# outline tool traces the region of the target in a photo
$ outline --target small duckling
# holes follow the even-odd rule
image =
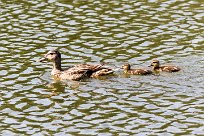
[[[160,66],[160,62],[157,60],[152,60],[151,65],[150,65],[154,71],[158,71],[171,72],[176,72],[182,70],[179,68],[180,67],[167,65],[165,66],[166,65]]]
[[[125,64],[122,66],[122,69],[124,69],[124,73],[135,75],[145,75],[152,74],[152,71],[151,70],[143,69],[131,69],[131,67],[129,63]]]

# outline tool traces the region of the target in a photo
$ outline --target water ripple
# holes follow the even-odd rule
[[[4,0],[0,2],[0,22],[1,30],[0,39],[1,43],[0,52],[0,105],[1,113],[0,120],[1,126],[0,131],[2,135],[99,135],[194,135],[203,135],[203,99],[202,95],[204,87],[203,84],[203,34],[203,2],[199,1],[160,1],[150,0],[147,2],[139,2],[123,0],[119,1],[102,1],[98,0],[80,1],[71,1],[73,2],[50,0],[46,2],[40,1],[35,1],[21,2],[17,0],[13,2]],[[63,67],[85,62],[94,63],[106,62],[112,67],[120,67],[123,63],[130,62],[133,67],[147,67],[154,58],[160,59],[162,64],[173,64],[181,67],[183,71],[176,73],[160,73],[159,75],[141,76],[126,75],[121,72],[117,72],[116,75],[99,79],[91,79],[81,82],[61,82],[52,80],[50,76],[51,64],[35,62],[46,53],[49,49],[59,48],[62,54],[62,59]]]

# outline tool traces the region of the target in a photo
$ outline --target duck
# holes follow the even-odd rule
[[[141,69],[143,68],[137,69],[131,69],[131,67],[129,63],[125,63],[127,64],[122,65],[122,69],[125,71],[123,72],[127,74],[138,75],[145,75],[152,74],[152,71],[147,69]]]
[[[110,68],[104,66],[104,64],[94,64],[96,65],[90,64],[81,64],[75,65],[66,69],[62,69],[61,64],[61,54],[58,50],[54,49],[56,50],[52,50],[48,51],[48,53],[44,55],[44,57],[38,60],[38,62],[49,61],[51,61],[53,65],[52,72],[51,70],[51,75],[54,79],[65,80],[73,80],[78,81],[87,78],[97,77],[111,74],[115,71],[114,70]]]
[[[172,72],[177,72],[181,70],[182,69],[176,66],[168,65],[164,65],[160,66],[160,64],[159,60],[153,59],[155,60],[152,60],[150,67],[152,67],[153,71],[157,71]]]

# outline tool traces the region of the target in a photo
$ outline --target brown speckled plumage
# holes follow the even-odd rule
[[[151,65],[152,69],[155,71],[159,71],[172,72],[176,72],[181,70],[179,67],[175,66],[168,65],[164,66],[166,65],[160,66],[160,62],[157,60],[152,60]]]
[[[77,81],[86,78],[92,77],[96,77],[113,73],[114,72],[112,69],[104,67],[102,64],[93,65],[89,64],[82,64],[76,65],[68,69],[64,70],[61,67],[61,54],[56,50],[51,50],[43,58],[39,60],[40,62],[45,60],[49,60],[53,62],[53,68],[51,72],[51,74],[55,79],[64,80],[75,80]]]
[[[135,75],[145,75],[152,74],[152,71],[147,69],[131,69],[131,68],[130,64],[125,64],[121,67],[124,69],[124,73]]]

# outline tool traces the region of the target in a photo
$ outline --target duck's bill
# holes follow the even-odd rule
[[[38,62],[42,62],[48,60],[46,58],[42,58],[38,60]]]

